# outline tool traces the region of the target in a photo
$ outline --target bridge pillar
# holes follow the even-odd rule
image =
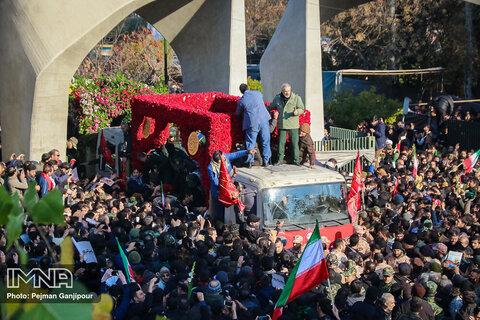
[[[311,113],[311,135],[313,140],[322,140],[324,128],[321,52],[320,19],[319,0],[290,0],[279,24],[260,62],[260,69],[264,96],[267,101],[272,101],[273,97],[280,92],[282,83],[291,83],[292,91],[298,93],[302,98],[306,107]]]
[[[74,3],[57,0],[41,1],[5,0],[0,2],[0,64],[2,68],[0,75],[0,122],[2,126],[2,155],[5,160],[11,152],[24,153],[27,159],[40,160],[41,154],[55,148],[61,151],[63,158],[65,153],[69,85],[74,72],[91,49],[124,18],[133,12],[143,13],[148,22],[165,26],[158,31],[166,34],[167,39],[179,54],[185,79],[186,91],[196,92],[210,90],[239,94],[238,85],[246,80],[244,0],[104,0],[100,1],[86,0]]]

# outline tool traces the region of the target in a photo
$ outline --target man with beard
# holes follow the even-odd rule
[[[393,268],[395,272],[398,272],[398,265],[401,263],[406,263],[410,266],[410,258],[406,255],[403,247],[401,243],[399,242],[395,242],[392,247],[392,252],[387,255],[386,259],[388,264]]]
[[[267,109],[272,110],[278,110],[279,114],[278,120],[279,146],[278,150],[279,154],[277,165],[283,164],[285,152],[285,146],[288,133],[292,145],[293,155],[293,163],[299,165],[299,115],[304,112],[305,108],[300,96],[292,92],[291,84],[284,83],[281,88],[281,93],[276,95],[274,99]]]

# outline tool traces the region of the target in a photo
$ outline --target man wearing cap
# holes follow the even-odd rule
[[[392,248],[392,252],[389,253],[386,258],[388,264],[393,268],[395,272],[398,272],[398,265],[401,263],[406,263],[410,265],[411,264],[410,259],[409,257],[405,255],[405,251],[401,243],[397,241],[393,244]]]
[[[397,283],[394,279],[394,273],[395,273],[392,267],[388,266],[384,268],[382,273],[383,275],[383,280],[381,280],[379,288],[382,293],[392,293],[392,286]]]
[[[295,258],[295,262],[299,259],[303,251],[303,237],[299,235],[295,235],[292,242],[293,244],[293,246],[289,249],[288,250]]]
[[[270,105],[268,106],[268,110],[278,110],[279,114],[278,122],[279,144],[278,150],[279,154],[277,165],[283,164],[285,151],[285,146],[287,138],[287,132],[291,142],[293,153],[293,160],[295,164],[299,164],[299,115],[303,113],[305,109],[302,100],[300,96],[292,92],[291,84],[285,83],[281,85],[281,93],[277,94]]]
[[[300,145],[299,149],[300,157],[300,164],[304,164],[304,163],[308,162],[310,168],[314,168],[315,160],[314,144],[312,139],[310,135],[310,125],[307,123],[305,123],[300,126],[299,133],[299,137]]]
[[[242,236],[246,237],[247,240],[251,243],[256,243],[259,238],[264,237],[268,237],[268,235],[264,232],[259,229],[260,222],[260,218],[258,217],[254,214],[249,214],[247,218],[247,222],[243,224],[240,231]]]
[[[242,83],[239,88],[241,93],[243,94],[242,98],[238,100],[236,112],[236,116],[243,116],[242,128],[246,134],[246,148],[249,150],[254,149],[256,145],[257,137],[259,134],[262,144],[262,150],[263,166],[267,166],[270,160],[271,155],[270,140],[269,121],[271,118],[265,106],[262,93],[260,91],[250,90],[247,84]],[[251,168],[254,161],[254,154],[249,154],[246,161],[247,167]]]
[[[405,263],[400,263],[398,266],[398,271],[394,276],[394,280],[401,285],[402,289],[402,298],[407,299],[411,298],[412,297],[411,290],[411,285],[412,283],[409,277],[411,273],[411,267],[409,264]]]
[[[436,320],[445,318],[444,317],[444,313],[443,308],[440,307],[435,301],[435,296],[438,288],[437,284],[432,281],[427,281],[426,286],[426,293],[424,299],[426,301],[429,303],[433,310],[434,314]]]

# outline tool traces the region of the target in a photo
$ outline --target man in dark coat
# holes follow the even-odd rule
[[[375,136],[375,149],[377,152],[385,148],[386,146],[386,140],[387,140],[385,132],[385,125],[383,121],[383,118],[378,119],[375,115],[372,119],[372,128],[370,129],[371,133]]]

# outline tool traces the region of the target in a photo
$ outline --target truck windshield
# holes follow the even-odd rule
[[[268,189],[263,192],[264,220],[265,225],[273,225],[278,221],[284,221],[285,226],[292,225],[302,226],[306,224],[314,223],[317,218],[320,225],[339,225],[349,223],[349,217],[346,208],[345,200],[346,198],[346,190],[345,183],[326,183],[319,184],[285,187]]]

